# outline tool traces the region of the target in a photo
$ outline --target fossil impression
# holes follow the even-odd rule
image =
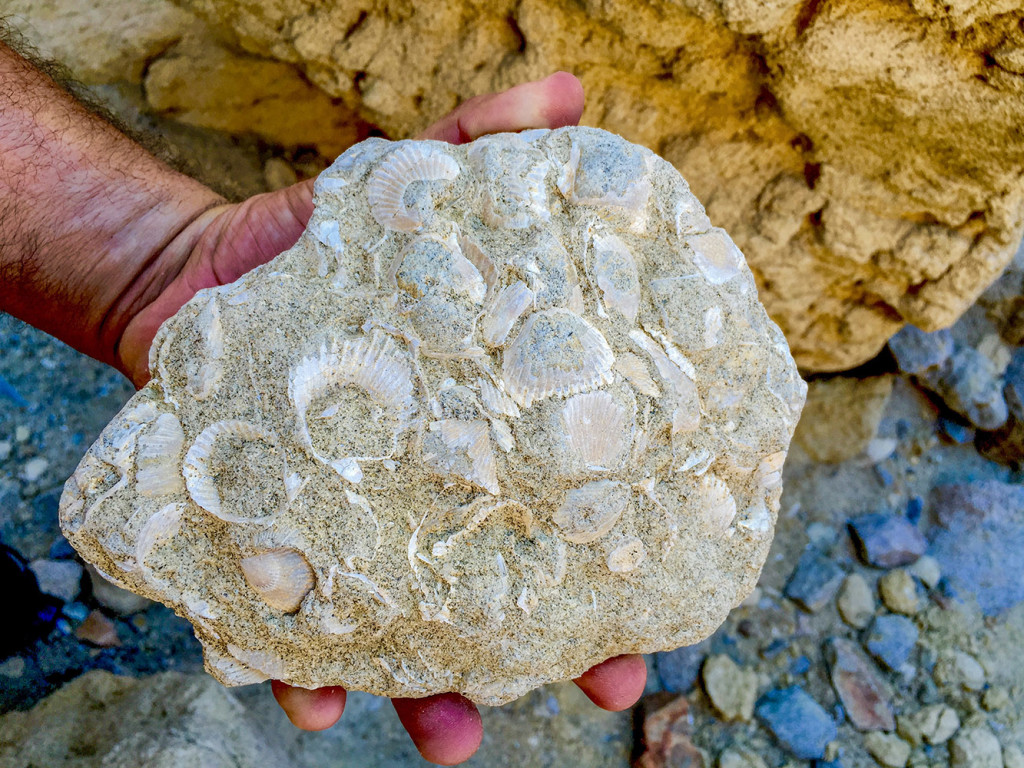
[[[211,674],[229,686],[275,678],[308,688],[332,684],[403,698],[455,690],[482,704],[502,704],[545,682],[570,678],[610,656],[690,645],[709,635],[753,587],[770,544],[781,492],[780,472],[806,392],[781,333],[765,314],[742,255],[725,232],[712,226],[677,170],[651,152],[598,129],[570,128],[490,136],[466,146],[371,139],[351,148],[315,182],[315,213],[297,246],[229,285],[201,291],[159,330],[151,351],[152,380],[107,427],[64,488],[60,523],[78,550],[116,583],[165,603],[194,624]]]

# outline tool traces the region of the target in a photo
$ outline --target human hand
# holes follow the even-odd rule
[[[188,254],[174,253],[174,259],[186,258],[178,275],[170,281],[158,297],[128,323],[119,348],[122,365],[139,387],[148,379],[148,350],[157,328],[198,290],[232,281],[295,244],[313,211],[312,180],[275,192],[257,196],[239,204],[214,207],[198,218],[174,247],[192,247]],[[583,89],[573,75],[558,73],[542,81],[524,84],[504,92],[472,98],[417,137],[463,144],[487,133],[576,124],[583,109]],[[449,693],[418,699],[393,699],[394,710],[425,759],[448,766],[466,760],[478,749],[482,736],[482,720],[474,704],[459,694]],[[641,696],[646,678],[646,667],[640,655],[615,657],[591,669],[574,682],[598,707],[614,711],[628,708]],[[304,730],[320,730],[330,727],[342,716],[347,692],[339,686],[308,690],[273,681],[273,694],[291,721]]]

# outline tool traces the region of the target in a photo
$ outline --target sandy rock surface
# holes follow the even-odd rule
[[[352,149],[316,182],[317,211],[296,247],[229,286],[203,291],[159,331],[150,357],[154,379],[114,418],[67,484],[60,508],[63,530],[79,551],[110,579],[170,605],[194,624],[212,674],[229,685],[276,678],[307,687],[336,684],[385,695],[417,696],[455,689],[486,705],[509,701],[541,683],[573,677],[605,657],[688,645],[710,634],[752,588],[768,550],[781,491],[780,470],[806,391],[778,328],[767,318],[741,254],[722,229],[714,228],[676,170],[648,151],[594,128],[489,137],[466,147],[373,139]]]

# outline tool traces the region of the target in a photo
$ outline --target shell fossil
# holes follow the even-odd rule
[[[336,685],[403,698],[454,690],[482,704],[502,704],[545,682],[575,677],[612,654],[670,649],[699,642],[754,587],[777,519],[784,460],[806,391],[782,337],[759,303],[752,276],[730,236],[713,226],[677,171],[648,150],[592,128],[491,135],[464,146],[371,138],[346,152],[315,181],[313,216],[296,246],[229,285],[202,290],[158,330],[150,354],[152,379],[111,422],[64,486],[61,527],[82,556],[129,588],[170,605],[194,624],[211,675],[231,686],[273,678],[306,688]]]

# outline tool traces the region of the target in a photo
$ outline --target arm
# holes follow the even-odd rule
[[[200,289],[230,282],[295,244],[313,211],[311,181],[231,205],[201,184],[173,170],[98,117],[0,41],[0,308],[46,331],[91,356],[117,367],[141,387],[148,378],[148,349],[158,327]],[[461,143],[490,132],[574,124],[582,113],[583,90],[576,79],[563,73],[501,93],[473,98],[426,131],[422,137]],[[475,705],[455,693],[426,698],[394,700],[396,711],[424,757],[436,763],[453,764],[469,758],[479,745],[483,730]],[[599,707],[618,710],[631,706],[642,692],[647,671],[640,656],[623,656],[600,664],[576,682]],[[342,714],[346,691],[337,687],[309,691],[275,683],[272,691],[291,721],[304,730],[329,728]]]

